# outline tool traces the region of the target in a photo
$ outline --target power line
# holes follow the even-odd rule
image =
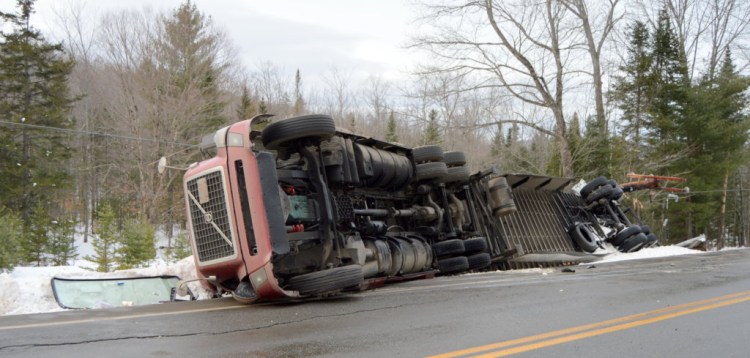
[[[151,138],[147,138],[130,136],[107,133],[103,132],[89,131],[73,129],[54,127],[39,125],[24,123],[19,123],[0,120],[0,125],[13,126],[47,130],[79,134],[84,134],[128,140],[147,142],[169,145],[187,147],[200,147],[197,145],[171,141],[167,141]]]

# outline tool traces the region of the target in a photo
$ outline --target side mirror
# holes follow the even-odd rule
[[[163,156],[159,159],[158,163],[157,168],[159,174],[163,174],[167,167],[167,158]]]
[[[183,170],[183,171],[188,169],[184,168],[177,167],[171,166],[169,166],[166,157],[162,156],[158,161],[157,166],[157,170],[159,174],[163,174],[167,168],[172,169]]]
[[[184,296],[188,295],[188,289],[187,282],[182,280],[179,280],[175,288],[176,295],[180,296]]]

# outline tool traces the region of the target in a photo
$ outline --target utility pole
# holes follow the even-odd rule
[[[719,236],[717,242],[717,250],[723,249],[725,245],[725,225],[727,193],[728,185],[728,179],[729,173],[727,172],[724,177],[723,186],[723,190],[721,202],[720,215],[720,229]]]
[[[740,226],[738,241],[738,246],[742,247],[746,247],[746,225],[745,220],[744,199],[743,180],[744,180],[742,171],[739,171],[737,180],[738,184],[739,211],[739,228]]]

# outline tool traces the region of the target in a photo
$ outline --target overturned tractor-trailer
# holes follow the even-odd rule
[[[591,261],[597,258],[595,251],[607,241],[627,252],[656,243],[645,227],[632,224],[618,204],[623,189],[605,178],[597,178],[582,188],[580,195],[570,190],[573,179],[514,174],[498,175],[495,170],[471,172],[463,152],[445,152],[439,146],[407,147],[337,130],[331,117],[324,115],[310,115],[275,121],[260,131],[253,130],[253,120],[245,120],[218,130],[205,148],[215,151],[215,156],[191,166],[184,177],[188,219],[196,267],[206,286],[218,291],[231,292],[238,301],[251,302],[261,299],[308,297],[366,288],[388,281],[490,268],[508,268]]]

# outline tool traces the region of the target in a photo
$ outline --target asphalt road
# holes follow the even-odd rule
[[[228,299],[125,308],[0,317],[0,357],[305,357],[320,356],[343,357],[417,357],[438,355],[446,357],[518,355],[524,357],[746,357],[750,349],[750,249],[717,253],[586,266],[575,266],[575,273],[564,273],[558,268],[532,272],[494,272],[407,282],[372,291],[324,300],[241,306]]]

